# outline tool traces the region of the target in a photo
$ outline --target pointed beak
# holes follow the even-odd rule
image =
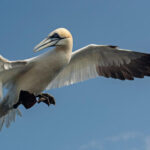
[[[33,51],[36,52],[37,52],[45,48],[53,46],[57,43],[57,40],[53,40],[49,38],[45,38],[44,40],[39,43],[39,44],[34,47]]]

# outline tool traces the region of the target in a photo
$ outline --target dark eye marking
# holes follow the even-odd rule
[[[49,37],[52,38],[56,38],[60,39],[60,36],[56,33],[55,33],[51,36]]]

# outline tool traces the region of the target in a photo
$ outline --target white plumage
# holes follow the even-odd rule
[[[10,61],[1,56],[0,57],[0,96],[2,99],[2,93],[3,87],[8,88],[8,92],[3,99],[0,104],[0,118],[1,122],[0,126],[1,128],[5,122],[7,127],[9,127],[10,123],[15,120],[16,113],[22,115],[18,109],[14,109],[13,106],[18,100],[19,94],[21,90],[28,91],[37,95],[47,88],[50,89],[64,86],[72,84],[92,78],[99,76],[111,77],[123,80],[127,79],[132,81],[135,77],[139,78],[143,78],[145,76],[150,76],[150,54],[146,54],[127,50],[123,50],[119,49],[115,46],[96,45],[92,44],[82,48],[72,53],[73,40],[70,32],[63,28],[59,28],[49,34],[47,38],[37,45],[34,50],[37,51],[47,47],[55,46],[55,48],[43,54],[36,57],[24,60],[14,61]]]

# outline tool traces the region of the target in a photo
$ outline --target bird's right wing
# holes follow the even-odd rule
[[[87,46],[82,48],[72,53],[72,56],[70,62],[56,77],[49,85],[47,88],[48,89],[60,87],[72,84],[83,81],[88,79],[93,78],[100,76],[103,76],[108,78],[111,77],[116,79],[125,80],[125,79],[129,80],[133,80],[135,76],[137,78],[142,78],[145,76],[150,76],[150,54],[141,53],[128,50],[119,49],[115,46],[95,45],[89,45]]]
[[[14,78],[18,73],[23,72],[25,66],[26,68],[28,61],[25,60],[21,61],[17,60],[19,61],[10,61],[6,59],[0,55],[0,99],[2,96],[2,91],[3,85],[9,84]]]

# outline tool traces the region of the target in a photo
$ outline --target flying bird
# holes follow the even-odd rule
[[[150,54],[141,53],[128,50],[120,49],[116,46],[108,45],[99,45],[91,44],[73,52],[72,51],[73,45],[73,41],[71,33],[67,29],[63,28],[58,28],[52,32],[42,41],[34,48],[34,52],[37,52],[43,49],[50,47],[54,47],[53,49],[49,50],[43,54],[35,57],[23,60],[10,61],[2,56],[0,54],[0,96],[1,100],[0,105],[0,127],[1,129],[4,123],[8,128],[12,121],[15,121],[16,114],[21,115],[21,113],[18,108],[21,103],[27,109],[32,107],[36,103],[44,102],[48,105],[56,103],[54,97],[46,93],[42,93],[43,90],[48,89],[56,88],[72,84],[92,78],[103,76],[109,78],[113,78],[123,80],[134,80],[134,78],[142,78],[145,76],[150,76]],[[7,88],[7,93],[3,98],[3,89]]]

